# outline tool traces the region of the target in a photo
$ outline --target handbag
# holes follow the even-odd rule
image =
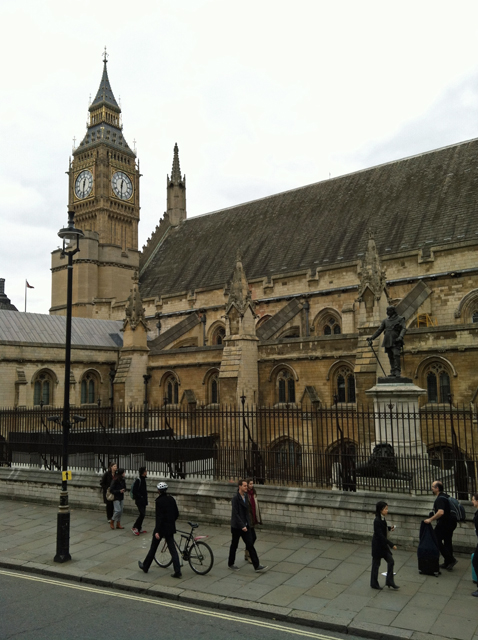
[[[115,500],[115,496],[114,495],[111,491],[109,487],[108,487],[106,491],[106,500],[110,501],[114,501]]]

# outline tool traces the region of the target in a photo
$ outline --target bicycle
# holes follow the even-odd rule
[[[208,544],[203,541],[209,536],[193,536],[193,531],[199,526],[197,523],[187,522],[191,527],[190,533],[178,530],[178,532],[181,536],[180,542],[174,541],[178,551],[179,557],[188,562],[192,570],[199,575],[206,575],[212,568],[214,561],[214,556],[212,551]],[[166,542],[164,539],[155,555],[154,560],[158,566],[165,568],[169,567],[173,561]]]

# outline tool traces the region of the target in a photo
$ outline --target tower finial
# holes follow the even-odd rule
[[[171,183],[181,183],[181,176],[178,146],[175,142],[174,151],[172,168],[171,177]]]
[[[105,45],[104,49],[103,58],[103,62],[106,64],[108,60],[108,58],[107,49]]]

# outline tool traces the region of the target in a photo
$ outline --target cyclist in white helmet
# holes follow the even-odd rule
[[[168,485],[164,482],[160,482],[157,486],[159,495],[156,500],[156,525],[154,530],[150,549],[144,561],[137,562],[140,568],[147,574],[153,560],[161,539],[165,539],[173,561],[174,572],[171,577],[178,578],[182,577],[179,558],[174,541],[174,535],[176,531],[175,523],[179,516],[178,508],[175,499],[167,493]]]

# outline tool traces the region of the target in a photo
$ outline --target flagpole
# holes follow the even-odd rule
[[[27,310],[27,280],[25,280],[25,314]]]

